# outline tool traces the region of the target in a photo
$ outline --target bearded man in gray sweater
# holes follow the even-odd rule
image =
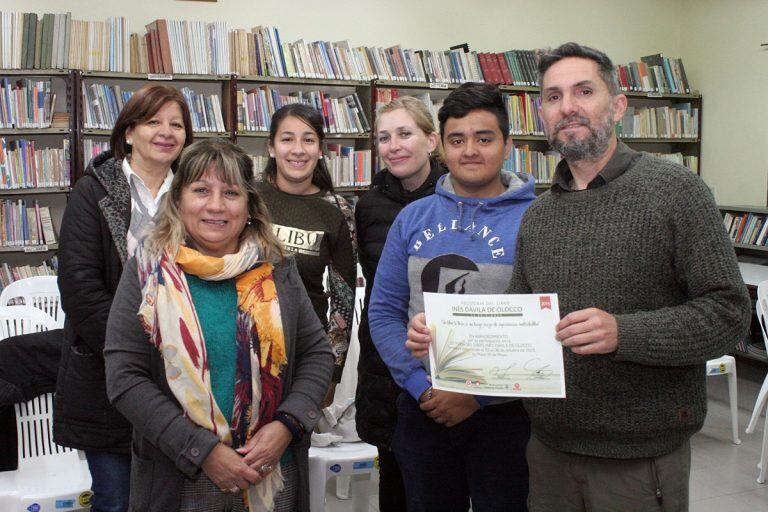
[[[626,110],[627,98],[621,94],[613,65],[605,53],[573,43],[568,43],[540,56],[541,115],[551,146],[563,155],[551,187],[532,204],[523,217],[518,239],[515,269],[507,293],[558,293],[562,317],[555,336],[563,344],[567,399],[528,399],[524,402],[533,424],[527,452],[530,472],[530,512],[689,510],[690,437],[701,428],[706,414],[705,362],[730,351],[747,330],[751,313],[750,301],[732,248],[712,196],[700,178],[683,167],[645,153],[636,152],[617,139],[613,127]],[[413,318],[407,346],[420,356],[429,337],[422,319]]]
[[[700,178],[681,166],[633,150],[617,139],[613,127],[626,110],[627,98],[620,93],[613,64],[604,53],[569,42],[540,57],[539,68],[542,101],[540,111],[551,146],[563,155],[550,190],[533,203],[522,221],[515,269],[508,293],[558,292],[562,316],[556,335],[564,347],[567,398],[563,400],[527,400],[526,407],[531,415],[533,434],[528,450],[531,478],[530,511],[688,510],[691,436],[701,428],[706,414],[705,362],[731,350],[747,330],[751,312],[749,299],[734,253],[711,194]]]

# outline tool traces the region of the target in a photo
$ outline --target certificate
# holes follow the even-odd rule
[[[440,390],[480,395],[507,397],[536,397],[565,398],[565,391],[562,346],[555,338],[555,327],[560,319],[557,294],[497,295],[473,295],[424,293],[425,314],[433,341],[429,350],[430,369],[433,387]]]

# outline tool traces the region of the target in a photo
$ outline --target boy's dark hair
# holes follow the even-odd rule
[[[462,118],[468,115],[472,110],[485,110],[493,114],[497,119],[500,130],[505,140],[509,137],[509,118],[502,95],[498,87],[492,84],[467,82],[451,92],[446,98],[438,113],[439,128],[441,136],[445,136],[444,129],[446,121],[450,118]]]
[[[568,42],[552,50],[548,49],[543,50],[538,56],[538,78],[540,86],[543,85],[543,77],[547,70],[557,62],[565,58],[574,57],[586,59],[594,61],[598,66],[598,71],[600,76],[606,85],[610,94],[614,96],[621,93],[616,70],[610,58],[604,53],[596,49],[573,42]]]

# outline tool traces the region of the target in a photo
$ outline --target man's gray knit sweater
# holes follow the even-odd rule
[[[738,269],[735,255],[710,192],[698,177],[681,167],[644,153],[629,170],[601,187],[577,192],[545,192],[525,213],[520,230],[514,275],[508,293],[558,293],[561,315],[593,306],[615,315],[618,325],[618,351],[605,355],[579,356],[564,348],[567,399],[532,399],[525,401],[535,435],[546,444],[561,451],[608,458],[634,458],[655,456],[670,452],[701,428],[706,414],[705,361],[729,352],[746,332],[751,314],[750,300]]]

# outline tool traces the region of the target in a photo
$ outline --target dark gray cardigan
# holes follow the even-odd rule
[[[164,512],[178,510],[184,478],[194,478],[199,472],[203,462],[219,440],[213,433],[194,424],[183,416],[182,410],[169,388],[161,355],[150,343],[136,315],[141,299],[136,262],[131,258],[126,266],[111,308],[107,329],[105,352],[108,395],[113,404],[133,425],[132,464],[130,510],[137,512]],[[311,432],[320,415],[319,407],[329,384],[333,363],[329,343],[305,291],[293,260],[287,258],[284,263],[276,265],[274,273],[284,331],[288,364],[283,375],[283,398],[278,410],[289,413],[301,421],[307,434],[302,442],[291,447],[298,465],[300,478],[299,511],[308,511],[308,451]]]

